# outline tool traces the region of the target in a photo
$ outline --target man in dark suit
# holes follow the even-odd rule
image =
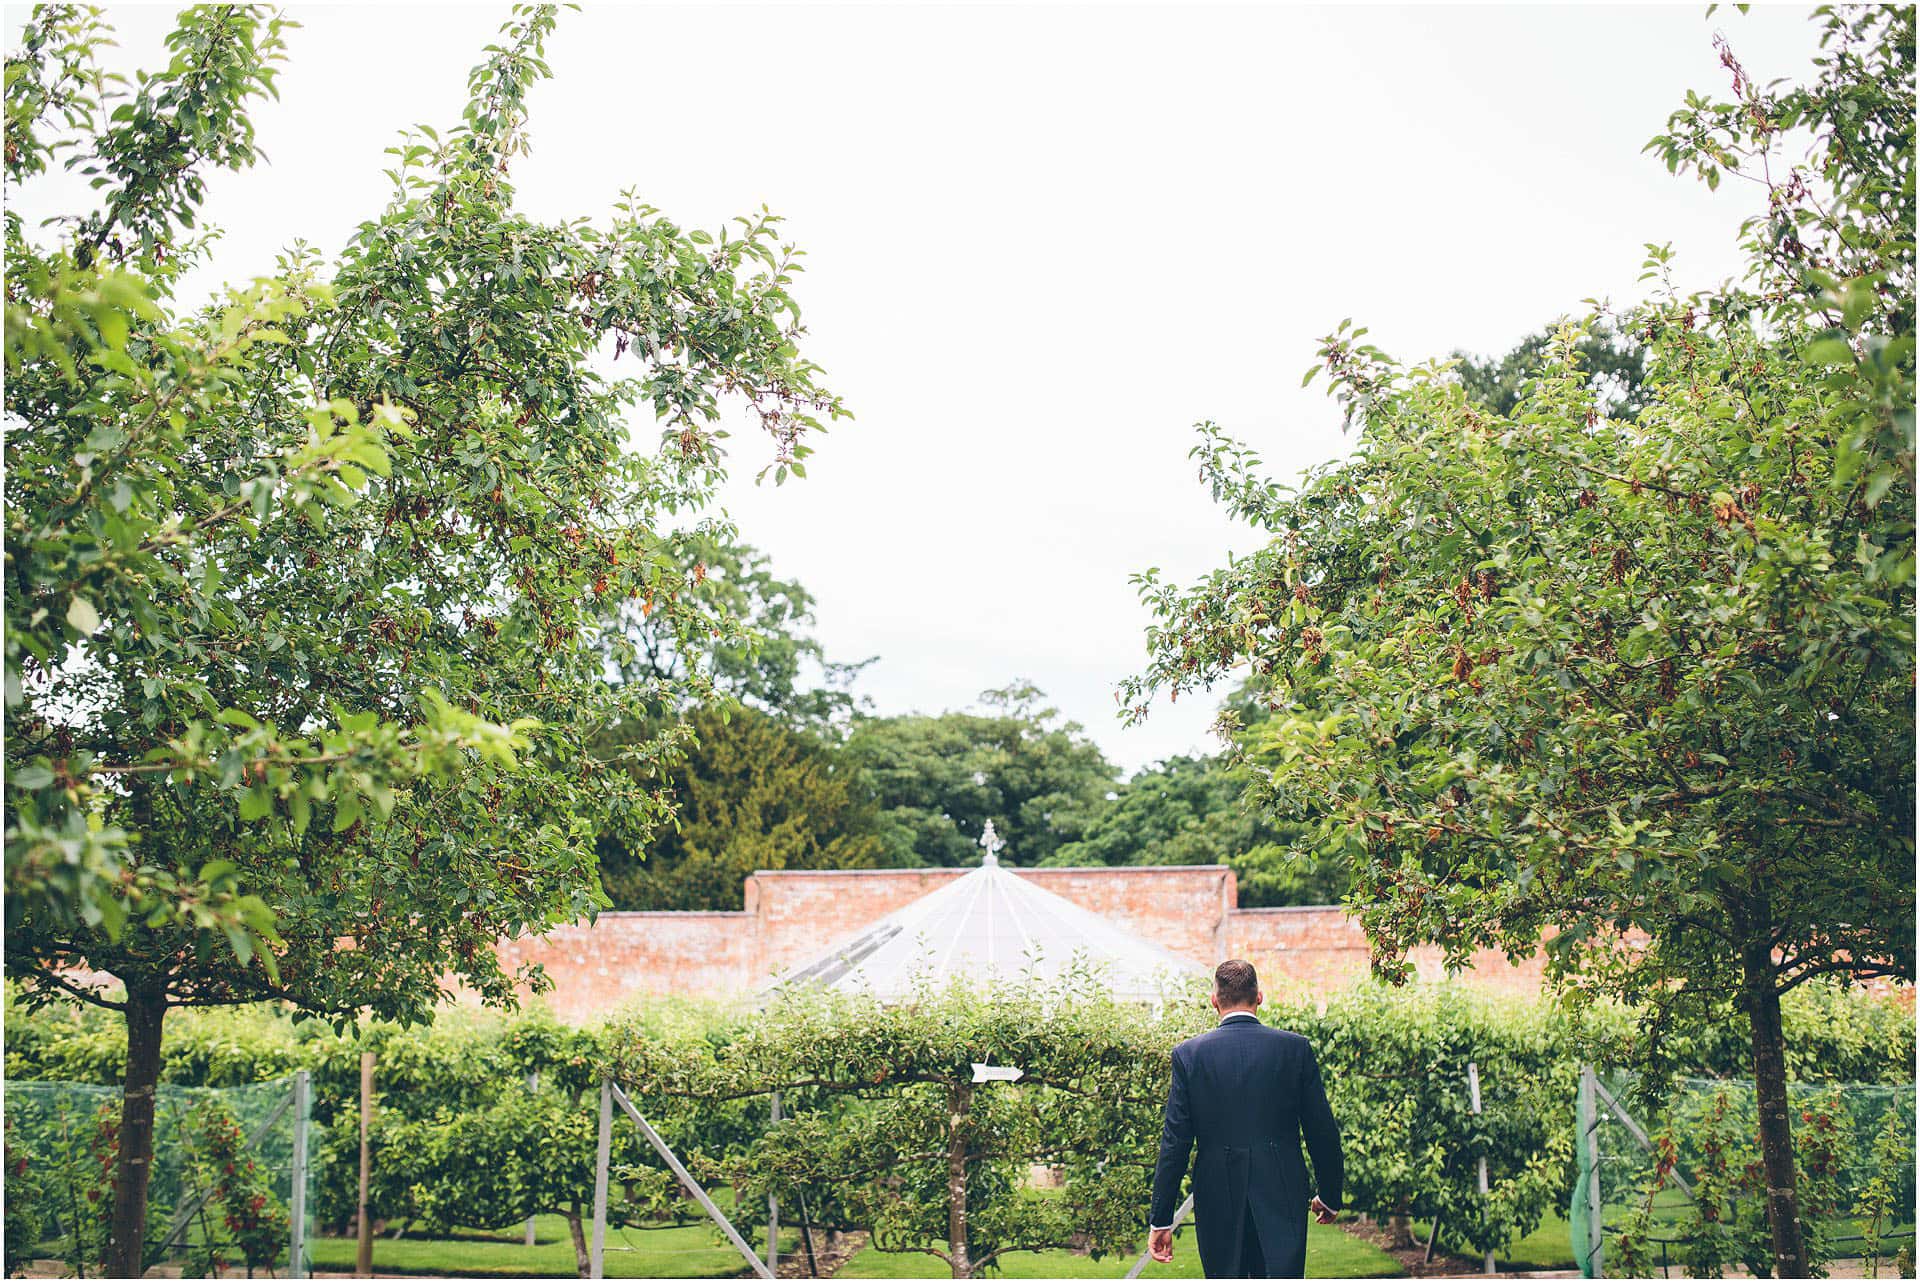
[[[1329,1106],[1315,1055],[1304,1037],[1262,1025],[1255,1013],[1264,1000],[1252,964],[1230,959],[1216,968],[1212,1004],[1221,1017],[1217,1028],[1177,1045],[1172,1054],[1172,1073],[1152,1193],[1149,1248],[1156,1261],[1171,1260],[1174,1218],[1190,1150],[1198,1142],[1192,1175],[1198,1251],[1208,1278],[1303,1278],[1309,1191],[1301,1144],[1303,1135],[1319,1191],[1310,1204],[1319,1222],[1330,1223],[1341,1204],[1343,1165],[1338,1126]]]

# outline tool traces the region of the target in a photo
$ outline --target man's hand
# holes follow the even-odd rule
[[[1173,1254],[1173,1230],[1169,1229],[1155,1229],[1150,1232],[1149,1246],[1150,1254],[1155,1261],[1163,1263],[1171,1261]]]
[[[1325,1204],[1319,1197],[1315,1196],[1310,1203],[1310,1208],[1317,1222],[1324,1225],[1334,1223],[1337,1214]]]

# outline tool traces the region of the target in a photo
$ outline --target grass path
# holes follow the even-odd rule
[[[1401,1268],[1391,1256],[1335,1227],[1308,1224],[1307,1276],[1321,1278],[1374,1278],[1399,1276]],[[1001,1276],[1009,1279],[1074,1278],[1122,1278],[1136,1257],[1108,1257],[1100,1261],[1064,1250],[1060,1251],[1007,1253],[1001,1260]],[[869,1247],[851,1259],[836,1278],[920,1278],[949,1277],[944,1263],[924,1253],[888,1253]],[[1151,1262],[1141,1277],[1145,1279],[1203,1278],[1191,1232],[1177,1236],[1174,1260],[1166,1265]]]
[[[575,1277],[575,1256],[566,1221],[557,1215],[536,1217],[536,1246],[526,1247],[521,1225],[499,1230],[458,1230],[445,1237],[375,1238],[373,1263],[376,1273],[483,1277]],[[683,1227],[609,1228],[605,1261],[607,1278],[713,1278],[745,1273],[746,1263],[731,1246],[714,1244],[710,1223],[703,1221]],[[318,1271],[352,1271],[357,1243],[351,1238],[320,1238],[311,1245],[313,1265]],[[799,1250],[797,1234],[782,1229],[782,1253]],[[757,1249],[764,1240],[764,1226],[754,1243]]]
[[[522,1228],[453,1231],[448,1237],[376,1238],[373,1265],[379,1274],[448,1275],[487,1278],[574,1276],[575,1262],[566,1224],[559,1216],[536,1217],[536,1246],[525,1247]],[[608,1278],[689,1278],[738,1276],[745,1273],[744,1262],[730,1246],[715,1246],[708,1224],[609,1231],[605,1270]],[[1392,1277],[1400,1271],[1392,1257],[1334,1227],[1309,1226],[1308,1276],[1360,1278]],[[1066,1278],[1120,1278],[1134,1261],[1132,1256],[1101,1259],[1064,1251],[1008,1253],[1000,1276],[1011,1279]],[[849,1261],[835,1278],[947,1278],[946,1266],[930,1255],[890,1253],[867,1247]],[[356,1246],[351,1238],[321,1238],[312,1244],[313,1265],[322,1272],[352,1271]],[[1199,1260],[1189,1233],[1179,1238],[1173,1263],[1148,1265],[1144,1279],[1201,1278]],[[782,1230],[782,1254],[789,1261],[800,1248],[796,1234]]]

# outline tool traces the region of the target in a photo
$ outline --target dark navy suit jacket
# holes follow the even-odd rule
[[[1172,1055],[1172,1074],[1154,1180],[1150,1226],[1172,1225],[1190,1152],[1197,1145],[1193,1163],[1196,1233],[1203,1268],[1209,1277],[1238,1277],[1249,1213],[1269,1277],[1299,1277],[1304,1267],[1307,1209],[1312,1196],[1300,1141],[1311,1157],[1318,1195],[1330,1209],[1341,1207],[1343,1164],[1338,1126],[1329,1106],[1315,1055],[1305,1037],[1262,1025],[1255,1017],[1235,1013],[1208,1032],[1177,1045]]]

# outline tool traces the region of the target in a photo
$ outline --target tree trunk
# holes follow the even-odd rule
[[[1744,997],[1751,1025],[1760,1140],[1767,1187],[1766,1196],[1775,1278],[1810,1278],[1806,1244],[1798,1208],[1796,1169],[1787,1087],[1782,1019],[1770,945],[1764,940],[1743,949]]]
[[[156,1087],[161,1065],[161,1036],[166,1003],[163,989],[129,983],[125,1012],[128,1041],[122,1116],[118,1136],[118,1162],[114,1179],[114,1205],[110,1232],[109,1275],[133,1280],[145,1274],[144,1248],[149,1183],[152,1161]]]
[[[579,1204],[575,1202],[565,1213],[576,1256],[577,1275],[582,1278],[589,1278],[591,1271],[591,1258],[586,1238]]]
[[[955,1084],[949,1091],[949,1135],[948,1154],[949,1220],[948,1243],[952,1277],[959,1279],[972,1278],[972,1270],[968,1241],[968,1225],[966,1156],[968,1144],[968,1126],[972,1088],[970,1084]]]

